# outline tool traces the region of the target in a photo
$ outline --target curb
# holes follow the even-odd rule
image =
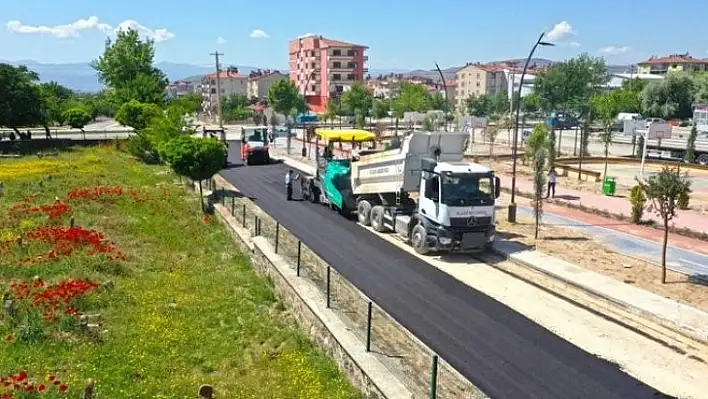
[[[580,290],[586,293],[601,299],[630,312],[647,318],[670,330],[687,338],[708,346],[708,336],[704,336],[692,330],[684,328],[672,321],[654,313],[646,311],[634,305],[610,296],[606,294],[587,286],[574,282],[531,263],[517,258],[497,248],[493,248],[493,252],[507,260],[518,265],[529,268]]]

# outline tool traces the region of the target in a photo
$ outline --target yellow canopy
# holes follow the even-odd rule
[[[373,133],[365,130],[357,129],[316,129],[316,134],[323,139],[329,141],[354,141],[358,142],[375,140],[376,135]]]

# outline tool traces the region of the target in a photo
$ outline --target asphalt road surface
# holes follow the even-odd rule
[[[281,164],[261,166],[238,166],[222,171],[222,175],[301,240],[340,273],[489,396],[496,399],[509,398],[589,398],[618,399],[667,397],[618,369],[615,365],[581,350],[504,305],[379,238],[321,205],[298,201],[285,201],[284,176],[288,168]],[[230,161],[238,162],[238,142],[230,145]],[[300,193],[296,183],[295,198]]]

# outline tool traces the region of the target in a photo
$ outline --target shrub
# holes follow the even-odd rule
[[[644,207],[646,203],[647,199],[643,189],[640,185],[635,185],[630,192],[629,200],[631,204],[631,221],[636,224],[640,223],[641,219],[643,215]]]
[[[689,209],[690,195],[691,191],[690,188],[685,189],[687,190],[682,191],[679,195],[677,199],[677,204],[678,209],[682,210],[686,210]]]

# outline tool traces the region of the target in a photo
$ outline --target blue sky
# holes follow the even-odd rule
[[[638,62],[651,56],[688,51],[694,56],[708,58],[708,25],[704,22],[708,11],[706,0],[678,0],[674,2],[653,0],[596,0],[592,1],[552,0],[513,0],[509,1],[445,0],[420,2],[397,0],[360,0],[355,2],[336,0],[272,1],[268,2],[212,0],[201,2],[179,0],[167,1],[145,0],[100,1],[90,0],[0,0],[0,16],[4,29],[0,29],[0,60],[33,60],[46,63],[87,62],[101,54],[106,35],[111,35],[118,26],[138,26],[143,33],[159,40],[156,44],[158,60],[211,66],[214,59],[208,55],[217,49],[225,54],[223,63],[264,67],[287,68],[287,41],[309,32],[369,46],[369,67],[373,69],[390,68],[433,68],[435,60],[443,67],[456,66],[472,61],[488,61],[525,57],[540,31],[553,31],[552,37],[559,45],[554,48],[542,48],[537,57],[562,59],[586,52],[592,55],[604,55],[610,64]]]

